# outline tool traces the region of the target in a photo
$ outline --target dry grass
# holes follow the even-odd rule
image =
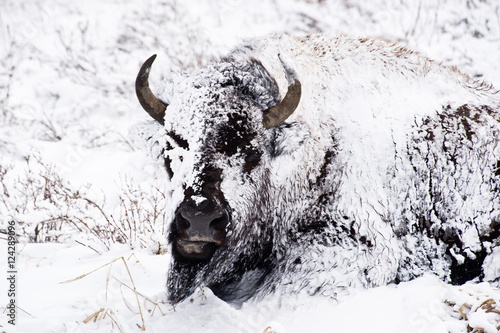
[[[98,195],[89,185],[76,187],[67,182],[55,166],[45,161],[41,156],[34,154],[26,158],[25,173],[20,175],[12,173],[12,166],[0,165],[0,194],[3,200],[0,201],[0,213],[5,216],[11,216],[16,223],[18,236],[21,241],[41,243],[74,241],[101,253],[108,250],[112,243],[129,244],[133,247],[148,248],[155,254],[166,253],[166,225],[167,217],[164,209],[167,199],[161,190],[155,186],[145,191],[131,179],[126,180],[118,197],[119,205],[114,207],[108,205],[104,194]]]
[[[129,303],[122,290],[120,291],[123,302],[129,311],[140,316],[141,323],[136,325],[144,332],[146,329],[143,307],[141,305],[141,300],[152,305],[153,309],[149,311],[151,316],[153,316],[157,308],[163,317],[166,313],[162,309],[160,303],[154,301],[150,298],[137,290],[132,273],[127,262],[133,257],[138,261],[134,253],[126,259],[123,256],[115,259],[91,271],[69,280],[60,283],[71,283],[82,279],[105,268],[108,268],[105,280],[106,296],[106,302],[108,301],[109,285],[110,280],[112,279],[118,282],[120,286],[125,288],[133,292],[137,309],[138,310],[134,310],[133,306]],[[110,307],[102,307],[86,317],[83,321],[86,324],[92,322],[100,324],[107,318],[122,331],[115,314]],[[115,263],[121,263],[126,270],[129,281],[127,284],[112,275],[112,268]]]
[[[478,289],[479,290],[467,290],[463,287],[457,287],[457,291],[453,296],[449,297],[444,302],[451,307],[452,313],[458,314],[457,319],[462,320],[466,323],[467,332],[478,333],[485,333],[494,331],[496,332],[500,332],[500,290],[492,288],[486,291]]]

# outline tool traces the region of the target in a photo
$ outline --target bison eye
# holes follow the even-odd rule
[[[166,157],[165,159],[164,157],[164,165],[168,175],[171,180],[173,176],[173,171],[171,167],[172,159],[171,161],[170,157]]]
[[[172,131],[168,131],[170,132],[167,132],[167,135],[180,147],[187,150],[189,149],[189,145],[187,140],[183,139],[180,135],[177,134]]]
[[[245,162],[248,164],[255,165],[260,162],[262,154],[261,152],[252,150],[252,151],[247,152],[245,158]]]

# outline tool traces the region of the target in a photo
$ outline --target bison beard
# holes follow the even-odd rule
[[[172,259],[167,282],[169,299],[174,303],[185,299],[199,286],[207,286],[221,299],[236,304],[273,293],[302,293],[336,296],[353,286],[367,287],[408,280],[430,272],[451,283],[461,284],[470,280],[498,281],[500,274],[499,250],[500,220],[500,99],[491,86],[473,80],[452,68],[445,67],[400,46],[379,40],[354,39],[344,36],[313,35],[302,38],[279,36],[241,46],[219,62],[177,80],[169,94],[162,95],[169,105],[156,97],[149,88],[148,77],[154,56],[144,63],[137,78],[136,90],[140,103],[156,123],[147,125],[142,133],[153,153],[164,165],[170,182],[165,191],[172,197],[172,217],[168,237],[172,250]],[[152,151],[159,145],[161,153]]]
[[[209,276],[224,263],[224,256],[216,256],[204,261],[188,260],[177,254],[174,246],[173,253],[173,260],[168,276],[167,285],[169,300],[175,303],[191,295],[197,287],[204,281],[211,281],[203,284],[210,288],[218,297],[228,302],[236,304],[240,304],[250,298],[261,285],[266,277],[275,267],[276,261],[271,252],[271,246],[268,246],[260,255],[247,258],[240,258],[231,270],[231,274],[223,276],[218,275],[215,279]]]

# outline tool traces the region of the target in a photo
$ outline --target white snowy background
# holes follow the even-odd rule
[[[228,50],[244,38],[256,38],[273,33],[303,34],[313,32],[338,32],[356,36],[377,37],[399,42],[447,65],[455,65],[462,71],[500,87],[500,3],[496,0],[231,0],[206,1],[153,0],[143,1],[121,0],[1,0],[0,5],[0,268],[0,331],[13,332],[274,332],[466,332],[498,332],[500,315],[490,309],[500,302],[500,294],[485,284],[451,287],[428,275],[411,282],[355,292],[341,301],[322,297],[296,299],[279,307],[276,300],[245,304],[242,309],[235,309],[218,299],[207,289],[201,289],[185,302],[173,306],[165,301],[165,284],[169,255],[165,240],[166,223],[170,220],[161,209],[167,204],[162,193],[163,170],[132,144],[128,132],[137,122],[149,119],[135,98],[134,85],[135,76],[142,62],[156,52],[159,56],[150,80],[154,90],[165,76],[199,67]],[[19,241],[17,245],[16,327],[7,323],[7,225],[14,220]]]

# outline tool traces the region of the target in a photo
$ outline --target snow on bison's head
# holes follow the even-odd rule
[[[219,298],[235,303],[277,291],[332,295],[351,286],[369,286],[410,279],[428,270],[448,281],[460,283],[476,277],[491,280],[498,279],[500,260],[494,260],[498,245],[500,202],[500,153],[499,96],[489,85],[476,82],[452,68],[445,67],[400,46],[379,40],[349,38],[345,36],[315,35],[301,38],[282,36],[251,42],[236,49],[217,63],[169,82],[171,89],[155,96],[149,87],[148,78],[155,55],[143,64],[136,81],[137,95],[142,106],[156,122],[149,125],[151,134],[145,135],[163,162],[170,181],[165,192],[172,196],[172,218],[168,238],[172,248],[172,261],[168,278],[168,294],[172,301],[182,300],[201,285],[209,286]]]

